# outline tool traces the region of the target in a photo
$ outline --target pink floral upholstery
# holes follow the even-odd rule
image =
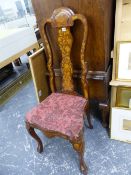
[[[70,95],[59,93],[53,93],[49,96],[42,102],[37,106],[33,108],[30,112],[28,112],[26,117],[26,121],[32,124],[35,124],[44,130],[55,131],[59,132],[70,137],[77,137],[82,129],[83,127],[83,122],[84,108],[86,104],[86,99],[82,98],[82,97]]]

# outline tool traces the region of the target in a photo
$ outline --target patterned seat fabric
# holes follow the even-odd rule
[[[26,117],[26,121],[32,124],[34,124],[41,128],[42,129],[49,131],[54,131],[59,132],[72,138],[73,137],[78,137],[80,131],[82,130],[84,121],[83,123],[84,108],[86,104],[86,99],[82,98],[82,97],[70,95],[59,93],[53,93],[49,96],[42,102],[37,106],[33,108],[30,112],[27,113]]]

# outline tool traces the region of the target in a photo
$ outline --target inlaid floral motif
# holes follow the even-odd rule
[[[70,31],[70,27],[65,27],[67,28],[59,28],[58,31],[58,42],[60,49],[62,53],[62,60],[61,67],[63,80],[62,81],[62,87],[64,91],[73,91],[74,89],[72,76],[73,74],[73,69],[71,60],[70,55],[72,45],[73,41],[73,39]]]

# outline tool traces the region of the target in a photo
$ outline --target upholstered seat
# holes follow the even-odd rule
[[[79,134],[83,127],[83,118],[84,110],[86,102],[86,99],[83,98],[78,96],[70,95],[59,93],[52,93],[51,95],[46,98],[46,99],[37,106],[33,108],[30,112],[28,112],[26,117],[26,121],[32,124],[38,125],[39,128],[46,130],[59,132],[63,134],[72,138],[78,137]]]

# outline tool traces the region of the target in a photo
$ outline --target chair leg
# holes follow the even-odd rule
[[[31,124],[27,122],[26,123],[26,128],[28,132],[37,142],[37,150],[39,153],[43,152],[43,145],[41,140],[36,133],[33,127],[29,125]]]
[[[110,108],[106,107],[102,109],[102,125],[104,128],[108,128],[109,126],[109,109]]]
[[[85,143],[83,137],[83,131],[80,136],[77,140],[72,140],[71,142],[74,149],[78,154],[79,156],[80,168],[81,172],[85,175],[87,175],[87,171],[88,169],[84,160],[84,155]]]
[[[89,123],[88,128],[93,129],[93,126],[91,122],[91,115],[89,102],[88,102],[85,107],[85,113],[87,117],[88,125]]]
[[[87,118],[90,130],[91,129],[93,129],[93,126],[91,122],[91,118],[90,111],[87,116]]]

